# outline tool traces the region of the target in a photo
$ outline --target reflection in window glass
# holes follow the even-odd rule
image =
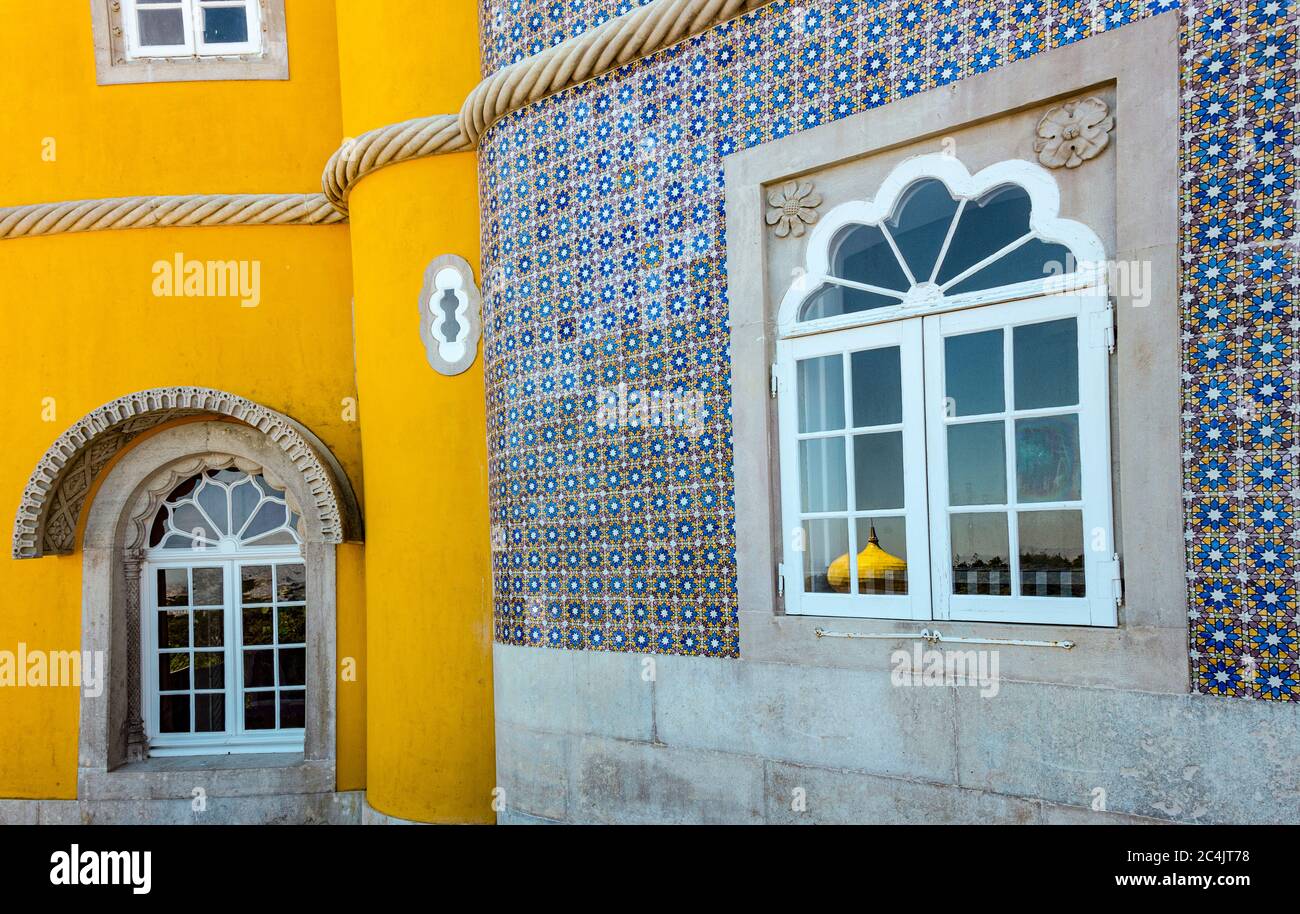
[[[949,505],[963,505],[1005,504],[1007,500],[1005,434],[1003,421],[951,425],[948,428]]]
[[[842,519],[805,520],[803,524],[804,542],[804,593],[825,593],[846,592],[833,587],[827,576],[833,561],[847,552],[849,546],[847,521]]]
[[[910,284],[881,229],[877,226],[853,225],[842,229],[831,244],[831,275],[859,283],[902,292],[909,288]]]
[[[942,285],[1029,233],[1031,203],[1028,193],[1022,188],[1012,185],[1005,185],[988,192],[979,198],[967,202],[954,233],[937,278],[938,283]]]
[[[1010,551],[1006,515],[1001,512],[953,514],[950,521],[952,560],[952,590],[954,594],[1010,595],[1011,591]]]
[[[1022,596],[1063,597],[1082,597],[1086,595],[1084,575],[1082,512],[1077,510],[1019,512],[1018,519],[1018,539],[1020,587]]]
[[[902,385],[899,348],[895,346],[855,352],[850,355],[853,408],[853,426],[860,427],[896,424],[902,422]]]
[[[1015,327],[1013,331],[1013,364],[1015,409],[1022,410],[1074,405],[1079,402],[1077,319],[1068,318],[1059,320]]]
[[[902,302],[900,298],[833,284],[824,284],[802,304],[799,321],[808,321],[896,306]]]
[[[929,282],[959,202],[952,197],[945,185],[937,179],[925,179],[912,184],[902,194],[894,216],[887,225],[916,282]]]
[[[1017,499],[1022,503],[1068,501],[1080,500],[1080,459],[1077,415],[1069,415],[1017,420],[1015,432],[1016,450]]]
[[[901,432],[857,435],[853,438],[855,506],[858,511],[902,509],[904,505],[903,439]]]
[[[1004,372],[1003,331],[999,329],[946,337],[944,343],[945,410],[948,416],[953,417],[1001,413],[1004,408]]]
[[[845,439],[841,437],[804,440],[800,442],[801,490],[802,510],[809,513],[818,513],[846,510],[847,494]]]
[[[817,432],[844,428],[844,402],[843,357],[839,354],[827,356],[799,361],[797,365],[797,378],[800,432]]]

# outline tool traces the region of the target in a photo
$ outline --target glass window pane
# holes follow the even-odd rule
[[[189,584],[187,568],[172,568],[170,569],[159,569],[157,573],[157,596],[159,606],[185,606],[189,604]]]
[[[305,648],[292,648],[279,650],[279,684],[286,685],[305,685]]]
[[[832,520],[813,520],[804,522],[804,592],[809,593],[849,593],[848,547],[849,549],[847,520],[836,519]]]
[[[1077,414],[1039,418],[1016,420],[1016,453],[1017,497],[1019,502],[1074,501],[1080,499],[1080,456]]]
[[[946,337],[944,341],[945,411],[948,416],[954,417],[1003,412],[1005,401],[1003,331],[999,329]]]
[[[853,225],[840,230],[831,244],[830,272],[833,276],[864,284],[905,292],[911,286],[879,226]]]
[[[305,600],[305,566],[301,564],[283,564],[276,566],[277,599],[282,602],[293,602]]]
[[[231,521],[231,534],[239,534],[258,506],[262,497],[260,490],[250,478],[246,478],[232,486],[231,491],[232,514]]]
[[[257,603],[270,603],[272,599],[272,566],[268,565],[249,566],[241,567],[242,599],[244,604]]]
[[[970,276],[946,290],[946,295],[955,295],[1073,272],[1076,268],[1070,250],[1062,245],[1045,242],[1035,238],[999,258]]]
[[[247,645],[268,645],[273,643],[272,620],[272,610],[269,606],[262,608],[244,608],[243,614],[242,644]]]
[[[196,689],[225,689],[224,665],[225,655],[223,651],[196,651],[194,655],[194,676]]]
[[[1020,512],[1018,516],[1019,560],[1021,594],[1025,596],[1085,597],[1083,550],[1083,524],[1081,511],[1053,511]]]
[[[904,508],[903,440],[901,432],[855,435],[854,444],[855,505],[857,511],[896,509]]]
[[[266,648],[261,650],[244,650],[244,684],[245,688],[275,686],[274,651]]]
[[[1075,317],[1047,322],[1015,327],[1013,331],[1013,367],[1015,408],[1020,409],[1035,409],[1047,407],[1074,405],[1078,403],[1078,355],[1077,322]]]
[[[303,728],[305,724],[305,690],[288,690],[280,692],[280,729]]]
[[[244,700],[244,708],[245,730],[260,730],[275,729],[276,725],[275,716],[276,694],[273,690],[264,692],[246,693]]]
[[[297,607],[280,607],[276,610],[278,618],[278,644],[295,644],[305,642],[305,607],[299,606]]]
[[[1028,194],[1024,189],[1013,185],[1004,185],[988,192],[976,200],[971,200],[966,203],[937,278],[940,284],[945,283],[1028,233],[1031,204]]]
[[[158,613],[158,647],[161,649],[189,647],[189,616],[186,610],[171,610]]]
[[[190,695],[160,695],[160,715],[159,728],[161,733],[185,733],[190,732]]]
[[[799,443],[801,483],[801,504],[803,512],[816,513],[832,511],[843,511],[847,509],[847,491],[845,441],[841,436],[832,438],[804,440]]]
[[[195,732],[220,733],[225,731],[225,694],[199,694],[195,696]]]
[[[205,8],[203,12],[204,28],[204,42],[209,44],[228,43],[243,43],[248,41],[248,24],[246,10],[240,7]]]
[[[895,306],[901,303],[901,297],[893,297],[871,292],[828,283],[822,286],[806,299],[800,310],[799,321],[808,321]]]
[[[224,643],[224,612],[220,610],[194,610],[194,635],[196,647],[221,647]]]
[[[188,690],[190,686],[190,656],[187,652],[159,654],[158,662],[160,691],[171,691]]]
[[[937,258],[947,234],[958,205],[942,181],[935,179],[924,179],[909,186],[900,198],[895,217],[889,221],[888,227],[916,282],[921,283],[929,281]]]
[[[137,12],[139,28],[139,42],[142,47],[159,47],[185,45],[183,11],[180,9],[163,9],[151,10],[141,9]]]
[[[286,506],[282,503],[268,500],[264,502],[255,514],[252,520],[242,534],[242,538],[247,540],[269,532],[283,526],[287,523],[288,514]]]
[[[852,413],[854,426],[859,427],[902,423],[900,350],[897,346],[851,353]]]
[[[194,606],[218,606],[224,604],[224,569],[220,567],[193,568]]]
[[[861,548],[858,555],[858,592],[864,594],[907,594],[907,572],[906,523],[903,517],[872,518],[859,518],[856,522],[857,543]]]
[[[1005,439],[1004,422],[997,421],[948,426],[947,430],[948,442],[949,505],[1003,504],[1007,501]]]
[[[799,432],[814,432],[844,428],[844,410],[843,357],[839,354],[803,360],[797,363],[799,426]]]
[[[1011,589],[1010,551],[1006,515],[1000,512],[953,514],[950,519],[952,562],[952,588],[954,594],[1010,595]]]
[[[219,533],[228,533],[229,523],[226,490],[214,484],[206,483],[195,498],[209,518],[217,527]]]

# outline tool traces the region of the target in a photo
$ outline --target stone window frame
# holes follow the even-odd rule
[[[909,647],[924,624],[952,637],[1073,641],[1073,650],[1004,645],[1002,669],[1008,678],[1181,693],[1190,690],[1182,502],[1180,317],[1178,303],[1178,25],[1176,12],[1155,17],[729,156],[724,160],[736,517],[741,656],[749,660],[889,670],[890,651]],[[1079,97],[1104,88],[1114,90],[1117,128],[1108,154],[1116,157],[1116,200],[1142,200],[1141,206],[1116,206],[1112,260],[1151,262],[1153,305],[1138,309],[1120,297],[1116,313],[1118,348],[1110,361],[1114,519],[1126,590],[1117,628],[981,622],[918,622],[785,615],[776,570],[782,558],[776,402],[769,393],[777,337],[775,307],[784,291],[768,289],[767,252],[775,240],[765,222],[768,191],[838,165],[925,141],[1002,117]],[[818,630],[847,634],[907,633],[906,640],[823,638]]]
[[[235,55],[176,57],[146,57],[132,58],[128,56],[123,18],[126,12],[120,0],[91,0],[92,21],[97,83],[107,85],[200,81],[257,80],[287,80],[289,76],[286,17],[284,0],[257,0],[262,34],[262,50],[257,53]]]
[[[124,453],[102,482],[87,513],[83,541],[82,651],[103,651],[107,684],[100,697],[81,696],[78,750],[78,800],[191,799],[194,787],[202,787],[208,796],[264,796],[335,791],[336,780],[336,580],[335,545],[329,541],[308,482],[292,457],[258,429],[226,419],[207,418],[162,428]],[[304,752],[300,753],[267,753],[149,758],[141,718],[143,700],[140,572],[149,522],[178,481],[203,469],[226,466],[261,473],[284,490],[294,505],[303,507],[304,537],[301,550],[307,577],[307,702]]]

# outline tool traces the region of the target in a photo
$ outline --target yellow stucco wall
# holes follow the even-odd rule
[[[0,306],[5,320],[0,346],[5,388],[0,411],[6,446],[0,450],[0,516],[10,526],[26,480],[46,448],[72,423],[112,398],[154,386],[198,385],[224,389],[289,414],[313,430],[332,449],[362,494],[360,423],[345,420],[343,399],[356,396],[353,356],[349,228],[335,226],[180,229],[92,233],[0,242]],[[286,0],[291,80],[96,86],[90,12],[85,0],[4,4],[7,24],[0,32],[0,92],[5,143],[0,144],[0,205],[134,194],[217,192],[305,192],[317,189],[323,163],[342,137],[334,2],[330,0]],[[73,798],[76,790],[78,696],[73,689],[0,689],[0,797]],[[81,555],[14,562],[6,552],[0,560],[0,649],[76,650],[80,647]],[[363,547],[343,546],[338,551],[338,657],[356,657],[362,681],[338,684],[339,789],[359,789],[365,783],[366,638]],[[262,293],[257,308],[242,308],[234,298],[162,298],[152,295],[153,264],[179,253],[192,260],[260,260]],[[54,140],[55,160],[45,161],[46,137]],[[50,397],[56,419],[46,420]]]
[[[358,379],[365,415],[362,431],[366,456],[368,515],[367,597],[369,638],[367,800],[378,811],[401,818],[441,822],[489,822],[493,819],[494,751],[491,663],[491,596],[482,357],[464,374],[446,378],[430,369],[418,333],[418,300],[425,267],[440,253],[458,254],[479,270],[479,233],[475,158],[467,153],[416,161],[376,172],[358,185],[351,198]],[[456,111],[479,77],[476,7],[470,0],[338,0],[344,129],[348,135],[416,116]]]

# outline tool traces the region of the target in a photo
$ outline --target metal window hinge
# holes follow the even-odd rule
[[[779,377],[776,363],[771,363],[769,369],[769,374],[770,396],[773,400],[777,398],[779,390]]]
[[[1092,331],[1092,344],[1094,348],[1105,347],[1110,355],[1116,352],[1115,298],[1111,297],[1107,301],[1106,307],[1101,312],[1095,312],[1091,315]]]
[[[1107,573],[1110,581],[1113,599],[1117,608],[1123,607],[1123,586],[1121,562],[1119,554],[1113,554],[1112,559],[1105,563],[1107,567]]]
[[[776,567],[776,575],[777,593],[778,599],[783,600],[785,595],[785,577],[783,564],[778,563]]]

